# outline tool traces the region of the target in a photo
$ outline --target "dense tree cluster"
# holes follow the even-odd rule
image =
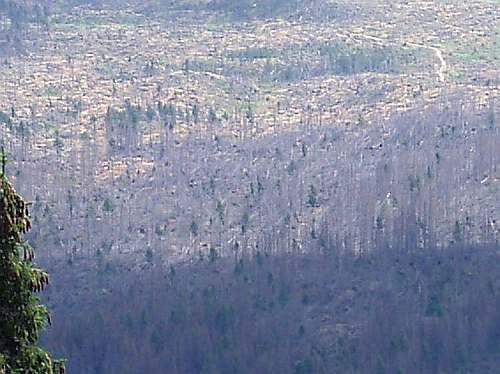
[[[294,0],[244,0],[240,1],[222,0],[212,0],[208,2],[207,8],[213,11],[222,12],[236,21],[245,21],[257,18],[265,19],[274,18],[285,18],[298,19],[313,18],[316,20],[337,20],[346,18],[355,10],[343,7],[333,2],[328,2],[320,0],[308,0],[304,1]]]
[[[0,0],[0,13],[6,16],[11,22],[14,29],[18,29],[28,22],[44,23],[46,24],[51,11],[50,8],[50,1],[30,1],[8,0]]]
[[[28,1],[6,0],[0,0],[0,14],[4,15],[10,21],[11,29],[10,27],[11,36],[15,36],[15,34],[20,32],[24,29],[29,28],[31,24],[48,27],[49,23],[49,19],[52,13],[52,1],[48,0],[40,1]]]
[[[190,61],[189,70],[200,72],[207,71],[214,73],[222,69],[225,75],[235,77],[240,76],[245,73],[259,81],[266,84],[272,83],[276,84],[293,83],[324,76],[346,76],[365,73],[377,73],[396,74],[400,73],[412,65],[416,64],[419,56],[414,51],[388,46],[363,47],[350,45],[342,42],[332,43],[312,43],[302,47],[292,46],[282,50],[276,50],[264,48],[249,48],[228,53],[227,58],[231,61],[256,62],[265,61],[262,65],[258,65],[249,71],[243,71],[241,67],[235,66],[221,66],[199,61]]]
[[[334,247],[310,248],[307,255],[271,255],[267,246],[253,256],[230,259],[207,258],[165,268],[151,263],[136,272],[114,263],[78,261],[79,276],[75,284],[62,271],[50,296],[57,307],[55,314],[57,322],[45,340],[51,348],[69,357],[69,368],[72,373],[135,373],[139,372],[198,373],[424,373],[494,373],[500,363],[500,326],[497,318],[500,305],[500,266],[498,260],[498,247],[459,247],[444,249],[382,249],[361,255],[341,253]],[[81,290],[74,295],[69,287]]]
[[[29,42],[32,48],[36,42],[34,37],[42,39],[46,34],[38,30],[47,30],[49,23],[49,19],[51,12],[51,0],[37,1],[0,0],[0,57],[7,57],[16,54],[25,53]]]

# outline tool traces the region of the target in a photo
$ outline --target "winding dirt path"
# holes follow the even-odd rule
[[[433,51],[436,56],[440,62],[440,67],[437,72],[439,79],[440,82],[445,82],[446,80],[446,72],[448,68],[447,62],[446,61],[441,50],[439,48],[422,44],[412,43],[407,43],[407,44],[412,46],[430,50]]]
[[[422,44],[410,42],[406,42],[406,45],[412,46],[418,48],[426,49],[432,51],[440,62],[440,66],[437,72],[439,78],[439,82],[445,83],[446,79],[446,73],[448,69],[448,65],[443,53],[439,48]],[[337,35],[346,38],[354,38],[358,37],[375,42],[382,45],[395,44],[395,42],[390,42],[381,38],[373,36],[360,33],[354,33],[349,36],[345,34],[337,33]]]

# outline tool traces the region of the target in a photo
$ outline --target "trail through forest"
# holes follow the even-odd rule
[[[418,48],[426,49],[432,51],[440,62],[440,66],[437,72],[439,78],[439,82],[446,82],[446,73],[448,66],[446,59],[445,59],[442,51],[438,48],[433,46],[429,46],[424,44],[410,42],[406,42],[403,44],[410,46]],[[395,44],[381,38],[370,35],[359,33],[349,36],[341,33],[337,33],[337,35],[343,38],[347,38],[354,37],[352,38],[360,37],[377,43],[383,45]]]

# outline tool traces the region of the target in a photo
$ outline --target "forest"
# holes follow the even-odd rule
[[[151,261],[138,271],[131,271],[121,264],[106,265],[98,258],[95,264],[81,261],[73,265],[86,268],[87,276],[75,279],[71,271],[58,276],[48,297],[54,308],[54,325],[45,339],[48,346],[63,357],[70,357],[68,372],[105,373],[338,373],[495,373],[499,366],[500,328],[498,312],[500,305],[500,274],[497,246],[457,246],[445,249],[381,248],[359,256],[339,252],[331,244],[324,248],[311,248],[308,254],[272,255],[263,250],[238,259],[220,259],[214,256],[191,263],[164,268]],[[81,290],[76,296],[74,288]]]
[[[43,254],[57,278],[46,299],[53,310],[55,323],[43,341],[61,357],[72,357],[67,366],[71,372],[266,373],[383,373],[434,372],[495,373],[500,346],[499,303],[500,271],[498,267],[497,188],[489,176],[498,175],[499,142],[496,106],[480,111],[456,102],[424,112],[408,113],[377,129],[367,129],[365,135],[356,141],[341,132],[311,123],[306,133],[279,131],[271,139],[234,141],[214,134],[210,142],[196,134],[177,142],[172,132],[178,114],[170,107],[142,109],[125,106],[123,111],[109,113],[109,157],[123,157],[143,149],[154,161],[147,171],[127,170],[115,178],[110,191],[90,184],[76,192],[58,180],[59,204],[33,210],[40,227],[34,228],[33,243],[48,237],[67,251],[64,256],[48,252]],[[164,142],[172,148],[158,147],[148,141],[148,116],[165,116]],[[74,226],[83,228],[82,244],[69,247]],[[47,218],[51,223],[44,233],[42,224]],[[162,180],[175,181],[175,185],[163,186]],[[92,174],[90,163],[81,168]],[[61,210],[66,222],[57,219]]]
[[[498,4],[491,1],[345,0],[188,0],[162,1],[82,0],[60,1],[0,0],[0,143],[6,158],[0,192],[15,191],[23,221],[22,234],[1,243],[23,266],[46,269],[41,282],[27,283],[48,309],[32,324],[45,329],[38,341],[38,330],[26,338],[30,344],[38,343],[56,358],[52,369],[65,362],[67,373],[171,373],[175,374],[290,373],[498,373],[500,366],[500,45]],[[0,224],[9,223],[8,204],[0,199]],[[0,283],[0,317],[6,316],[7,294]],[[3,363],[6,344],[0,338],[0,374],[10,374]],[[0,260],[15,268],[10,257],[1,255]],[[0,320],[0,328],[10,332],[7,321]],[[38,298],[25,296],[37,309]],[[0,281],[10,282],[7,270]]]

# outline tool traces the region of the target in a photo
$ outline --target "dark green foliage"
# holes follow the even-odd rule
[[[312,361],[308,358],[305,359],[300,361],[295,365],[295,368],[294,373],[297,374],[312,374],[314,373],[314,369]]]
[[[10,117],[6,114],[4,112],[0,111],[0,124],[9,124],[11,121]]]
[[[198,226],[196,222],[194,221],[192,221],[190,227],[190,231],[192,235],[196,237],[198,234]]]
[[[307,203],[309,207],[314,207],[312,208],[319,207],[319,203],[317,193],[315,187],[312,185],[310,185],[309,189],[309,193],[307,199]]]
[[[404,66],[416,62],[416,57],[409,52],[391,47],[381,47],[377,46],[368,48],[354,48],[345,44],[339,43],[321,45],[319,48],[321,57],[325,60],[328,72],[341,75],[347,75],[365,72],[375,72],[394,73],[399,71]]]
[[[224,0],[214,0],[209,3],[209,9],[217,11],[222,11],[235,20],[246,20],[254,17],[263,18],[268,18],[283,12],[283,11],[290,12],[293,6],[289,0],[278,0],[254,1],[244,0],[240,1]]]
[[[209,254],[209,261],[210,263],[214,263],[217,259],[219,256],[218,252],[217,252],[216,248],[212,247],[210,247]]]
[[[456,221],[454,226],[453,235],[453,239],[454,243],[460,243],[462,240],[462,231],[460,223],[457,221]]]
[[[440,317],[444,314],[443,313],[442,307],[440,299],[438,295],[430,295],[429,298],[426,313],[427,316],[435,316]]]
[[[150,106],[148,105],[147,109],[146,110],[146,117],[148,122],[152,122],[156,115],[156,113],[154,109]]]
[[[283,308],[287,305],[290,299],[290,290],[288,286],[286,285],[282,285],[280,288],[278,301],[279,301],[280,306]]]
[[[0,346],[0,373],[16,373],[51,374],[65,371],[62,362],[53,360],[49,354],[37,345],[40,332],[50,320],[49,313],[46,307],[39,304],[39,300],[34,293],[43,290],[49,282],[48,274],[33,265],[34,250],[21,238],[31,227],[28,211],[28,204],[16,192],[8,180],[3,169],[0,179]]]
[[[347,9],[333,3],[319,2],[312,0],[241,0],[237,1],[231,0],[211,0],[207,2],[207,9],[212,11],[221,12],[227,17],[234,21],[247,21],[253,19],[267,19],[278,18],[299,17],[304,18],[314,16],[315,19],[326,21],[334,19],[338,19],[347,17]]]
[[[171,268],[151,267],[136,273],[123,268],[109,277],[105,287],[111,291],[103,296],[96,295],[92,286],[92,270],[88,268],[77,289],[90,291],[80,293],[73,306],[57,301],[58,331],[49,339],[50,345],[70,356],[71,373],[87,373],[90,366],[97,365],[100,373],[291,373],[494,373],[500,362],[500,325],[498,321],[500,306],[500,270],[496,248],[459,248],[445,250],[425,250],[417,252],[382,250],[358,256],[348,254],[342,255],[331,249],[325,255],[310,253],[306,256],[273,256],[265,253],[235,260],[220,258],[214,263],[196,263],[176,266],[174,277]],[[58,284],[66,284],[63,271]],[[65,332],[63,341],[54,338]],[[82,309],[80,305],[93,305]]]
[[[0,15],[3,13],[10,19],[14,27],[17,28],[21,27],[23,24],[31,22],[42,24],[47,24],[50,13],[49,1],[45,1],[29,2],[13,0],[0,0]]]
[[[208,117],[208,121],[211,123],[216,123],[218,120],[217,114],[213,108],[211,107],[209,108]]]
[[[272,58],[279,57],[279,53],[276,51],[271,49],[265,48],[259,47],[261,48],[249,48],[244,50],[238,51],[233,51],[229,53],[227,57],[231,59],[238,59],[246,61],[251,61],[257,59],[267,59]]]
[[[112,213],[114,209],[114,205],[112,201],[108,198],[106,198],[103,204],[103,210],[107,213]]]
[[[148,247],[146,250],[145,255],[145,260],[149,263],[153,263],[154,253],[152,249]]]
[[[265,62],[261,67],[244,70],[237,67],[227,68],[225,74],[237,76],[243,74],[249,75],[264,83],[281,83],[298,82],[316,77],[336,75],[345,76],[367,73],[399,74],[407,71],[418,64],[422,57],[418,51],[390,46],[357,46],[342,42],[310,44],[301,48],[299,54],[296,47],[289,47],[281,49],[250,48],[228,53],[227,58],[234,60],[239,60],[242,64],[257,60]],[[204,64],[196,67],[200,71],[216,71],[215,67]],[[368,123],[361,115],[358,120],[358,126],[364,126]],[[315,60],[309,57],[316,56]]]

